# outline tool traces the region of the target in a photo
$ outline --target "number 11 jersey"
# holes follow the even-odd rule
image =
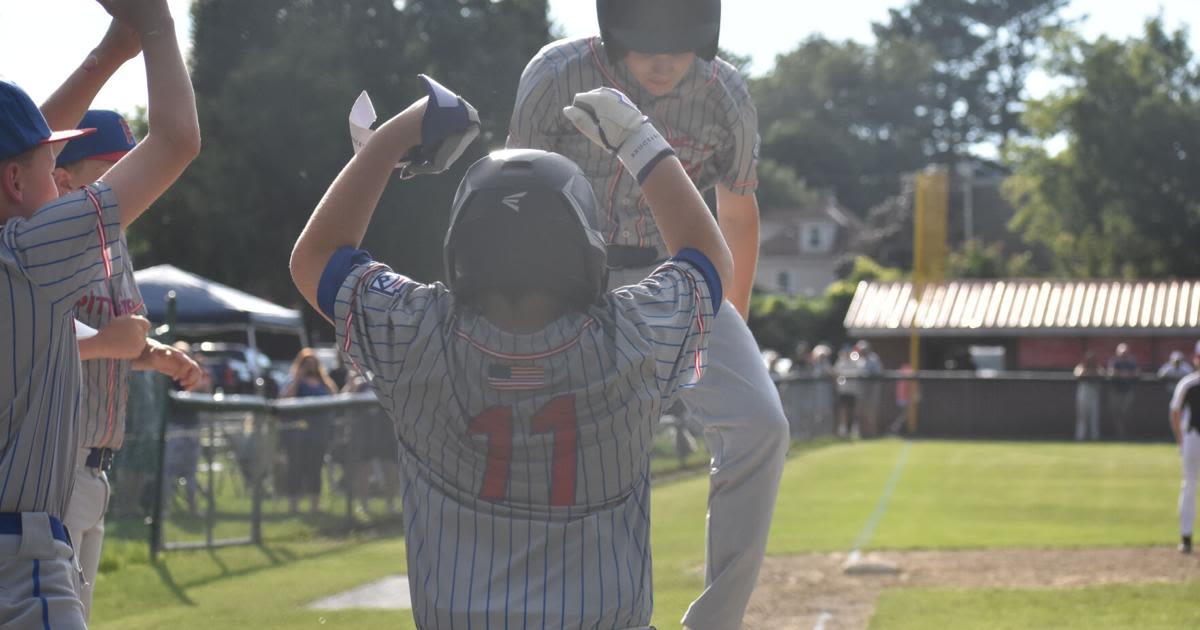
[[[339,344],[359,370],[369,373],[382,405],[394,422],[399,441],[409,581],[415,620],[421,628],[630,627],[649,625],[652,605],[651,580],[649,468],[655,424],[682,388],[693,386],[704,370],[708,328],[722,300],[720,282],[710,262],[696,250],[685,250],[659,267],[643,283],[616,289],[585,311],[569,312],[534,334],[516,334],[502,330],[473,309],[456,303],[455,295],[441,284],[425,285],[393,272],[360,250],[344,248],[332,257],[321,280],[318,303],[336,325]]]

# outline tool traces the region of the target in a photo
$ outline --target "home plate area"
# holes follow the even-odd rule
[[[395,575],[384,578],[350,590],[321,599],[309,604],[308,608],[320,610],[370,609],[411,609],[411,603],[408,578],[404,575]]]

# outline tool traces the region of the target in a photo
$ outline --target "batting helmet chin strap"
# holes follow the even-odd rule
[[[597,15],[602,41],[611,63],[617,63],[631,51],[649,54],[675,54],[692,52],[706,61],[711,61],[717,56],[720,28],[721,0],[597,0]]]

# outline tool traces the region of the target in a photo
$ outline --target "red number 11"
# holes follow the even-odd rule
[[[555,506],[570,506],[574,500],[576,482],[577,448],[576,415],[573,395],[566,395],[552,399],[535,413],[532,420],[532,432],[536,434],[552,433],[553,439],[553,452],[550,503]],[[488,409],[470,421],[466,435],[485,435],[488,443],[487,458],[480,498],[491,501],[500,501],[505,498],[512,456],[513,414],[512,408],[497,406]]]

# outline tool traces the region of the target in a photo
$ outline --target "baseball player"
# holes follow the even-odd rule
[[[671,257],[638,284],[607,292],[604,240],[591,227],[597,207],[590,185],[577,166],[563,156],[535,150],[500,151],[485,157],[469,168],[456,195],[445,243],[446,284],[421,284],[373,261],[357,248],[394,165],[415,143],[424,146],[467,126],[467,108],[452,94],[437,93],[384,124],[334,182],[298,241],[292,257],[293,276],[303,295],[335,324],[339,341],[359,368],[373,375],[373,387],[395,424],[399,441],[408,560],[414,615],[419,628],[648,628],[652,609],[649,525],[649,456],[657,417],[704,370],[705,341],[733,263],[716,224],[667,143],[622,94],[608,89],[578,95],[567,113],[586,137],[610,150],[643,186]]]
[[[1171,426],[1177,443],[1180,447],[1182,466],[1182,484],[1178,503],[1181,539],[1178,548],[1181,553],[1190,554],[1192,550],[1192,538],[1196,512],[1197,480],[1200,475],[1200,371],[1194,371],[1181,379],[1175,388],[1170,407]],[[1192,360],[1193,365],[1200,370],[1200,342],[1197,342]]]
[[[99,340],[95,337],[80,342],[83,376],[79,450],[75,471],[76,479],[64,521],[71,535],[79,565],[78,588],[85,618],[89,618],[96,574],[99,564],[104,532],[104,519],[111,491],[106,474],[123,442],[129,369],[156,370],[180,382],[185,389],[196,388],[204,379],[204,371],[185,353],[145,337],[135,357],[115,356],[90,349]],[[58,156],[54,176],[60,194],[66,195],[100,179],[108,169],[137,145],[126,120],[114,111],[90,110],[83,117],[77,128],[94,128],[95,132],[67,143]],[[90,327],[103,330],[119,317],[145,314],[142,298],[134,281],[132,258],[123,235],[108,247],[114,263],[104,282],[92,286],[76,305],[75,318]]]
[[[684,168],[700,190],[715,189],[719,224],[735,261],[734,276],[725,293],[729,301],[716,317],[709,346],[709,368],[702,382],[682,396],[684,404],[705,429],[705,438],[712,457],[706,554],[706,589],[685,614],[684,625],[694,629],[738,628],[761,565],[789,436],[788,425],[776,390],[745,321],[757,261],[758,211],[755,194],[758,151],[757,116],[745,82],[734,67],[717,57],[721,0],[596,0],[601,36],[550,43],[532,59],[522,76],[508,138],[509,148],[528,147],[561,153],[579,164],[599,195],[598,229],[609,243],[608,259],[614,286],[638,281],[669,255],[643,189],[606,152],[578,135],[561,111],[574,94],[607,85],[626,93],[674,148]]]
[[[84,134],[80,131],[55,133],[29,96],[12,83],[0,81],[0,295],[7,295],[7,308],[0,309],[0,624],[6,628],[85,628],[82,609],[73,584],[72,549],[62,521],[74,482],[74,461],[79,438],[77,423],[81,378],[73,315],[76,303],[115,265],[108,247],[184,169],[200,148],[194,101],[165,0],[109,0],[101,3],[117,20],[132,29],[145,52],[150,100],[150,133],[144,142],[93,184],[59,199],[53,177],[55,144]],[[112,71],[92,55],[56,94],[94,94]]]

